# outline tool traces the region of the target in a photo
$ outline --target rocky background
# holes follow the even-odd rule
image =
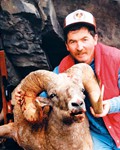
[[[120,48],[120,0],[104,0],[106,1],[100,0],[0,0],[0,50],[4,50],[6,57],[6,63],[8,75],[8,86],[12,89],[30,72],[39,69],[53,70],[54,67],[58,65],[60,61],[67,53],[64,42],[63,33],[62,29],[65,16],[72,11],[79,9],[83,9],[91,12],[96,18],[97,25],[99,38],[99,41],[112,46],[117,46],[115,47]],[[5,149],[7,148],[3,147]]]

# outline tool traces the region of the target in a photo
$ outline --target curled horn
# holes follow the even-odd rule
[[[51,85],[47,83],[52,83],[53,86],[54,84],[54,82],[58,75],[52,72],[45,70],[40,70],[32,72],[25,77],[20,83],[17,87],[19,86],[19,87],[21,91],[21,100],[20,104],[23,114],[26,119],[32,123],[39,122],[40,118],[38,115],[39,115],[38,111],[35,104],[35,99],[37,95],[43,91],[45,91],[49,88],[48,85]],[[15,89],[12,94],[12,104],[15,104]]]
[[[91,104],[95,112],[95,113],[100,114],[98,113],[102,113],[103,109],[102,103],[103,95],[103,91],[101,92],[97,79],[95,76],[95,75],[91,67],[88,65],[84,63],[80,63],[82,64],[77,64],[73,66],[65,72],[71,77],[74,76],[72,77],[78,79],[76,80],[78,84],[79,79],[83,78],[82,79],[82,82],[84,86],[84,87],[88,94],[90,99]],[[81,83],[81,80],[80,81]]]

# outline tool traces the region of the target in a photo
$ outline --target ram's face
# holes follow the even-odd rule
[[[65,78],[65,77],[61,79],[59,83],[58,81],[56,86],[55,84],[55,87],[51,88],[48,92],[48,97],[51,102],[52,102],[54,107],[58,107],[61,111],[65,113],[65,117],[67,118],[68,117],[73,118],[78,117],[86,111],[84,100],[85,99],[84,90],[83,84],[81,83],[76,84],[72,79],[68,78]]]

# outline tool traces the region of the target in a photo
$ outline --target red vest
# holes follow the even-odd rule
[[[120,95],[120,90],[118,87],[118,74],[120,67],[120,50],[116,49],[116,48],[104,45],[100,43],[96,45],[95,50],[95,71],[98,78],[104,86],[105,87],[104,96],[104,100],[106,100]],[[110,134],[114,140],[118,148],[119,147],[120,149],[120,113],[115,113],[111,114],[106,115],[108,116],[103,117],[103,119],[108,130]],[[63,72],[75,64],[74,59],[69,55],[62,59],[62,61],[59,66],[59,72]]]

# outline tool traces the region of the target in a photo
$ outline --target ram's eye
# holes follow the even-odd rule
[[[56,96],[56,94],[52,93],[52,94],[47,97],[51,99]]]
[[[82,90],[83,94],[85,91],[85,89],[83,87]]]

